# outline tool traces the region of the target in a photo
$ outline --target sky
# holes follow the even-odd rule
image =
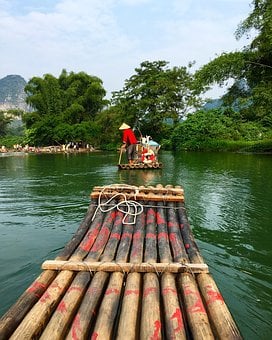
[[[84,72],[99,77],[102,81],[109,97],[112,91],[118,91],[123,88],[125,80],[135,74],[135,68],[139,67],[141,62],[163,60],[169,62],[168,67],[181,66],[187,66],[189,62],[194,61],[196,70],[222,53],[240,50],[250,42],[244,38],[237,41],[234,34],[240,22],[246,18],[252,9],[250,0],[0,0],[0,79],[11,74],[21,75],[27,81],[34,76],[40,77],[48,73],[58,77],[64,68],[69,72]],[[215,98],[223,91],[215,87],[208,95]]]

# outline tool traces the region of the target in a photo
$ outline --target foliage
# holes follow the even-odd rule
[[[150,134],[155,138],[159,140],[168,134],[169,130],[167,122],[169,119],[175,124],[193,108],[199,107],[202,103],[199,96],[203,88],[195,81],[193,75],[189,72],[192,62],[186,67],[175,67],[171,69],[167,66],[169,62],[163,61],[152,61],[154,62],[145,61],[140,64],[140,67],[135,69],[135,74],[125,81],[125,86],[121,91],[113,92],[112,104],[116,107],[119,112],[121,119],[125,121],[132,126],[140,127],[143,134]]]
[[[7,135],[4,137],[0,137],[0,145],[4,145],[4,146],[9,149],[14,147],[12,146],[18,144],[20,145],[23,145],[24,143],[24,137],[22,136],[13,136]]]
[[[222,97],[227,105],[231,102],[235,102],[239,105],[239,109],[242,117],[246,120],[260,122],[263,126],[272,127],[272,114],[271,110],[272,104],[272,4],[271,0],[252,0],[253,9],[249,16],[237,27],[236,36],[238,39],[247,34],[249,38],[249,33],[253,30],[255,36],[249,45],[239,52],[224,53],[200,69],[196,74],[196,79],[206,85],[217,83],[222,85],[230,79],[235,79],[234,84],[230,88],[226,96]]]
[[[5,113],[0,111],[0,136],[5,136],[7,133],[8,124],[10,123],[12,119],[11,117],[4,114]]]
[[[46,145],[66,143],[68,141],[86,141],[91,139],[91,133],[90,124],[94,121],[96,116],[108,102],[104,99],[106,92],[102,85],[102,81],[97,77],[89,75],[83,72],[77,73],[71,72],[69,75],[64,69],[58,79],[47,73],[43,78],[33,77],[28,83],[25,88],[27,95],[27,103],[32,107],[33,111],[24,114],[23,119],[28,130],[26,134],[27,143],[34,145]]]
[[[198,149],[213,148],[217,148],[216,143],[220,142],[222,148],[222,141],[256,141],[268,137],[270,132],[259,123],[251,122],[244,123],[240,118],[238,118],[235,112],[231,110],[224,111],[224,109],[217,109],[206,111],[202,110],[188,116],[186,120],[179,124],[174,130],[172,136],[172,147],[177,150],[187,148],[196,150]]]

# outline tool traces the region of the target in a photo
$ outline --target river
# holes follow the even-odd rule
[[[84,216],[89,204],[89,195],[95,185],[107,185],[115,183],[125,183],[133,185],[141,185],[170,184],[183,186],[185,191],[185,202],[190,223],[200,250],[245,339],[270,339],[272,334],[272,155],[221,153],[179,153],[163,152],[160,159],[163,163],[163,170],[118,170],[116,165],[118,161],[118,153],[94,153],[85,154],[0,154],[0,316],[10,307],[40,272],[41,263],[48,259],[54,259],[76,230]]]

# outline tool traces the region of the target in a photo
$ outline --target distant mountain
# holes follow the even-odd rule
[[[19,75],[8,75],[0,80],[0,110],[21,109],[25,111],[29,111],[29,108],[25,101],[26,97],[24,90],[26,83],[25,79]]]

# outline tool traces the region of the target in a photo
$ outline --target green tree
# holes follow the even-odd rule
[[[164,124],[170,119],[175,124],[193,108],[199,107],[201,103],[199,95],[203,89],[194,81],[193,75],[189,72],[192,62],[186,67],[175,67],[171,69],[168,66],[168,62],[164,61],[152,61],[154,62],[145,61],[140,64],[140,67],[135,69],[136,74],[125,81],[125,86],[121,91],[113,92],[112,104],[118,107],[121,117],[129,124],[133,126],[138,125],[141,121],[141,129],[143,133],[151,134],[158,139],[163,138],[163,135],[168,131]]]
[[[249,15],[238,27],[236,34],[237,39],[241,38],[245,34],[249,36],[252,31],[254,31],[254,37],[249,46],[244,47],[243,51],[238,52],[224,53],[209,63],[203,66],[196,74],[196,79],[206,85],[217,83],[221,85],[230,79],[234,79],[234,84],[223,98],[226,104],[235,103],[239,105],[242,118],[249,121],[254,120],[258,121],[265,126],[272,126],[272,23],[272,4],[271,0],[254,0],[252,3],[253,10]]]
[[[7,131],[8,124],[10,123],[12,119],[11,117],[4,114],[5,113],[0,111],[0,135],[1,137],[6,135]]]
[[[35,77],[30,80],[25,88],[27,95],[27,103],[32,107],[33,111],[24,114],[23,119],[28,130],[27,141],[32,144],[39,145],[46,145],[58,143],[64,143],[73,139],[82,140],[88,138],[88,131],[86,122],[93,121],[98,113],[109,103],[104,99],[106,92],[102,85],[102,81],[97,77],[89,75],[83,72],[77,73],[72,72],[68,74],[64,69],[58,79],[47,73],[43,78]]]

